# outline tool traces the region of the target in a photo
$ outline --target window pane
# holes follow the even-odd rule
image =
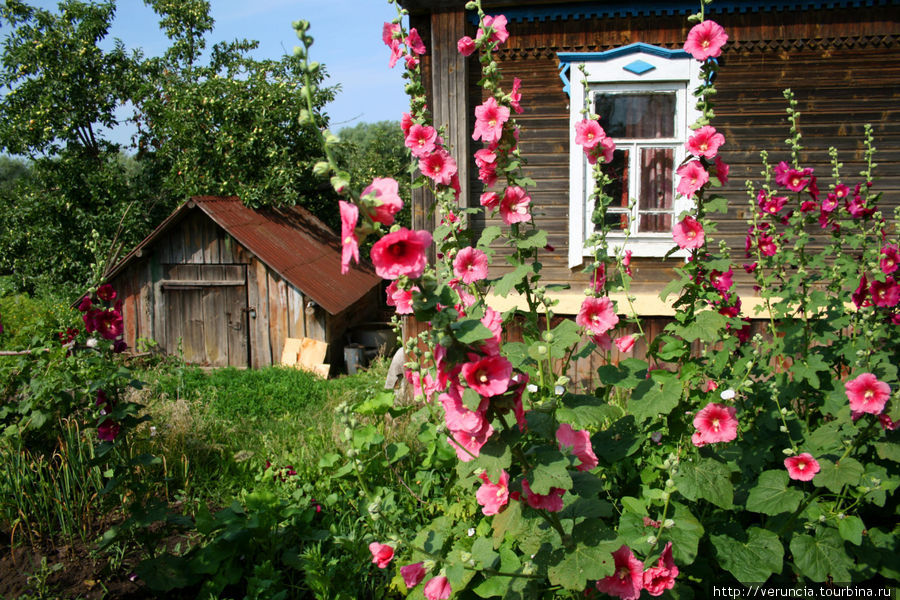
[[[629,204],[628,190],[629,164],[630,149],[615,149],[612,163],[605,163],[602,167],[604,173],[613,180],[605,188],[605,192],[613,198],[610,207],[627,208]]]
[[[639,232],[671,232],[672,224],[673,192],[673,174],[674,152],[673,148],[640,148],[640,197],[638,201],[638,208],[640,215]],[[644,211],[654,211],[648,214]],[[661,210],[667,212],[660,214]]]
[[[600,117],[600,122],[608,136],[615,138],[637,138],[650,139],[675,137],[675,92],[670,92],[653,93],[597,94],[595,98],[595,111]]]

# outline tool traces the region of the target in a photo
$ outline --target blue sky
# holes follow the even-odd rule
[[[399,66],[392,70],[388,68],[389,51],[381,39],[382,24],[396,16],[396,8],[385,0],[210,0],[215,26],[209,44],[243,38],[260,41],[257,58],[276,58],[292,52],[298,41],[291,24],[295,20],[304,19],[311,22],[310,34],[315,38],[311,58],[324,64],[329,75],[329,84],[340,84],[342,90],[327,108],[333,130],[337,131],[344,126],[383,120],[398,120],[407,105]],[[158,55],[165,51],[168,41],[159,29],[157,15],[140,0],[117,0],[116,19],[109,36],[121,39],[128,48],[142,48],[146,55]],[[31,0],[33,4],[44,8],[55,9],[57,0]]]

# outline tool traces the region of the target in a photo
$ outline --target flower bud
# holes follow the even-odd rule
[[[651,546],[657,543],[658,539],[656,536],[649,536],[647,539],[647,543],[651,545]]]
[[[792,448],[786,448],[782,450],[782,453],[787,456],[792,456],[796,453],[795,452]]]
[[[675,525],[675,521],[672,519],[665,519],[662,525],[662,528],[667,529],[673,528]]]

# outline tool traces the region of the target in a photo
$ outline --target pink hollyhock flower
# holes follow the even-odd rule
[[[777,246],[774,239],[765,233],[759,235],[757,241],[760,252],[764,256],[774,256],[777,252]]]
[[[867,299],[869,290],[866,274],[863,274],[858,286],[851,296],[851,299],[857,308],[858,309],[865,306],[870,306],[871,302]]]
[[[494,355],[499,354],[502,337],[502,314],[488,307],[485,312],[485,315],[480,319],[481,323],[487,327],[492,332],[493,337],[489,339],[480,341],[482,351],[489,355]]]
[[[892,276],[887,276],[884,282],[873,280],[870,284],[870,292],[873,305],[889,308],[897,305],[900,301],[900,285],[896,282]]]
[[[432,235],[426,231],[414,231],[402,228],[397,231],[386,235],[373,245],[371,252],[371,258],[378,276],[384,279],[396,279],[403,275],[413,278],[419,278],[423,273],[427,263],[426,249],[432,242]]]
[[[728,291],[733,285],[733,270],[729,269],[728,271],[723,273],[716,270],[711,271],[709,279],[712,286],[717,290],[724,293]]]
[[[400,125],[405,137],[408,136],[409,131],[414,123],[412,117],[409,112],[404,112],[401,116]]]
[[[425,126],[418,124],[413,124],[410,127],[405,140],[405,144],[410,150],[414,157],[421,158],[435,150],[437,137],[437,132],[432,126]]]
[[[424,579],[426,573],[423,562],[407,565],[400,568],[400,572],[406,586],[409,590],[415,587]]]
[[[728,407],[715,403],[710,403],[697,413],[693,421],[694,426],[698,430],[692,439],[694,445],[699,446],[709,443],[728,442],[736,439],[738,422],[735,417],[736,411],[734,407]]]
[[[98,425],[97,430],[98,440],[109,442],[113,442],[119,434],[121,427],[119,423],[110,418],[106,418]]]
[[[430,372],[425,372],[423,376],[418,372],[407,369],[404,374],[405,378],[413,387],[414,398],[423,397],[426,402],[430,403],[433,395],[437,390],[437,384]]]
[[[613,341],[611,337],[606,333],[602,334],[596,335],[591,336],[591,340],[596,346],[602,350],[606,351],[610,351],[613,345]]]
[[[520,90],[522,81],[518,78],[514,78],[512,87],[509,96],[510,105],[517,114],[521,114],[523,111],[520,104],[522,97]]]
[[[475,303],[477,299],[473,294],[469,293],[458,277],[455,277],[447,281],[448,286],[458,295],[462,307],[468,307]],[[464,312],[460,306],[456,306],[457,310],[459,310],[464,317]]]
[[[883,429],[892,431],[896,429],[900,425],[900,421],[893,421],[889,415],[885,413],[881,413],[878,417],[880,423]]]
[[[449,599],[452,592],[450,584],[447,578],[443,576],[438,576],[431,579],[425,584],[423,592],[426,599],[429,600],[445,600]]]
[[[496,355],[463,364],[462,369],[462,374],[470,388],[477,392],[482,396],[489,397],[505,393],[507,391],[512,373],[512,365],[508,359],[500,355]]]
[[[372,207],[364,207],[372,221],[378,222],[390,226],[394,221],[394,215],[402,209],[403,202],[398,193],[399,186],[398,182],[391,178],[375,178],[371,184],[365,188],[361,195],[363,200],[375,200],[376,205]]]
[[[629,276],[632,276],[631,264],[632,250],[626,250],[623,257],[622,261],[622,265],[626,274]]]
[[[601,293],[606,283],[606,267],[605,263],[600,263],[596,268],[591,278],[591,288],[594,292]]]
[[[694,26],[689,33],[684,44],[684,50],[689,53],[697,60],[704,61],[710,58],[715,58],[721,55],[721,48],[728,41],[728,36],[723,28],[712,20],[706,20]]]
[[[561,424],[556,433],[556,437],[560,450],[567,448],[571,448],[573,454],[581,461],[577,468],[579,471],[588,471],[594,468],[598,465],[598,459],[593,450],[589,432],[585,430],[576,431],[568,424]]]
[[[898,249],[897,245],[889,244],[884,247],[881,250],[880,268],[885,275],[891,274],[900,268],[900,252]]]
[[[383,25],[382,37],[384,44],[390,46],[392,40],[398,40],[402,35],[400,23],[391,23],[385,22]]]
[[[418,166],[421,172],[438,184],[443,185],[450,185],[453,176],[457,173],[457,164],[451,155],[445,149],[439,149],[434,152],[420,157]]]
[[[488,274],[488,260],[487,255],[482,251],[469,246],[459,251],[453,262],[453,266],[454,272],[464,283],[469,284],[485,279]]]
[[[490,97],[475,109],[476,121],[472,139],[475,140],[481,139],[484,143],[490,143],[500,140],[503,130],[503,124],[509,119],[510,113],[509,108],[499,105],[497,101],[494,97]]]
[[[715,381],[711,380],[707,380],[703,388],[704,391],[709,392],[714,391],[718,389],[718,385]]]
[[[426,48],[416,28],[411,28],[408,36],[406,40],[406,44],[410,50],[416,54],[421,55],[425,54]]]
[[[531,217],[528,209],[530,204],[531,200],[524,189],[518,186],[513,186],[506,189],[503,198],[500,203],[500,214],[501,218],[506,225],[510,225],[514,223],[527,222]]]
[[[394,280],[386,287],[386,305],[395,307],[396,313],[402,315],[413,313],[412,302],[412,291],[420,289],[415,285],[412,290],[403,290],[398,288],[396,279]]]
[[[643,564],[636,558],[628,547],[623,544],[620,549],[612,553],[615,565],[615,573],[596,582],[596,590],[613,596],[617,596],[623,600],[636,600],[640,595],[643,585]]]
[[[522,485],[526,501],[531,508],[547,510],[549,512],[558,512],[563,510],[564,504],[562,498],[566,490],[554,487],[551,487],[548,494],[544,495],[538,494],[532,491],[527,480],[523,480]]]
[[[508,503],[509,495],[508,485],[509,481],[509,474],[504,470],[502,470],[497,485],[491,482],[486,473],[482,472],[479,476],[483,483],[476,493],[476,498],[478,503],[483,506],[482,513],[487,516],[498,514],[501,508]]]
[[[839,203],[837,196],[833,193],[828,193],[825,200],[821,203],[821,210],[826,213],[832,212],[838,207]]]
[[[480,40],[485,34],[486,28],[490,28],[493,30],[488,38],[488,42],[496,42],[499,44],[505,43],[510,35],[506,29],[507,23],[507,18],[503,15],[485,16],[482,24],[485,29],[479,28],[477,32],[476,39]]]
[[[678,246],[683,249],[695,249],[703,247],[705,236],[702,224],[691,216],[689,215],[673,227],[673,237]]]
[[[339,206],[342,230],[341,234],[342,246],[341,273],[345,274],[349,271],[349,267],[351,259],[358,263],[359,261],[359,254],[358,241],[355,233],[355,229],[358,219],[358,208],[356,205],[340,200]]]
[[[587,297],[583,302],[579,312],[576,318],[576,323],[596,335],[604,334],[615,326],[619,320],[611,300],[607,297],[595,298],[597,297]]]
[[[458,459],[462,462],[468,462],[479,456],[481,447],[486,443],[493,433],[494,430],[490,423],[485,423],[484,427],[480,430],[476,432],[456,431],[451,430],[452,437],[448,437],[448,442],[455,448]]]
[[[397,62],[402,55],[400,47],[400,40],[392,37],[388,38],[387,36],[388,28],[396,28],[398,34],[400,28],[399,24],[392,25],[385,22],[385,33],[382,35],[386,45],[390,48],[391,52],[389,63],[389,68],[394,68]]]
[[[575,124],[575,128],[576,134],[575,139],[575,143],[581,146],[586,150],[593,150],[601,141],[606,136],[604,131],[596,120],[585,119]]]
[[[394,549],[389,545],[381,544],[373,541],[369,546],[369,549],[373,557],[372,562],[382,569],[386,568],[394,556]]]
[[[475,51],[476,47],[474,40],[468,36],[464,36],[458,40],[457,45],[458,52],[465,57],[469,56]]]
[[[490,187],[494,185],[498,178],[496,170],[496,165],[492,164],[487,164],[479,168],[478,173],[478,179],[483,183],[485,187]]]
[[[631,334],[626,336],[622,336],[614,340],[615,345],[621,353],[626,353],[630,352],[633,348],[635,342],[635,338]]]
[[[764,213],[774,215],[778,213],[785,206],[788,201],[788,198],[784,196],[776,196],[768,197],[761,193],[761,197],[760,208]]]
[[[883,410],[890,396],[890,386],[886,383],[878,380],[873,373],[863,373],[854,379],[845,383],[845,388],[850,404],[851,410],[863,413],[880,414]]]
[[[113,287],[109,284],[104,284],[99,286],[96,293],[98,298],[103,301],[108,302],[115,300],[117,296],[116,292]]]
[[[661,595],[668,589],[672,589],[679,570],[675,564],[672,554],[672,542],[668,542],[664,548],[656,566],[648,569],[643,573],[643,587],[648,591],[649,595],[656,597]]]
[[[487,423],[484,414],[490,401],[483,398],[477,411],[471,411],[462,403],[462,391],[458,385],[452,383],[448,391],[439,396],[439,400],[445,412],[444,418],[448,429],[454,432],[464,432],[472,434],[476,434],[482,431]]]
[[[846,207],[851,216],[857,219],[869,217],[873,215],[876,208],[866,206],[865,202],[859,194],[855,194],[851,201],[846,202]]]
[[[807,453],[803,453],[799,455],[789,457],[784,460],[784,464],[791,479],[802,481],[811,481],[820,470],[819,464],[811,454]]]
[[[728,174],[730,169],[729,165],[725,163],[716,155],[715,162],[716,176],[723,185],[728,182]]]
[[[715,128],[711,126],[703,126],[694,133],[687,141],[686,146],[689,153],[696,157],[701,157],[711,158],[715,157],[720,147],[725,143],[725,139],[722,134],[717,132]]]
[[[784,161],[781,161],[775,168],[775,177],[776,183],[785,187],[792,191],[797,192],[801,191],[808,185],[809,181],[808,177],[813,173],[812,169],[808,168],[800,170],[793,168]]]
[[[477,167],[482,168],[496,163],[497,155],[494,151],[488,148],[483,148],[478,150],[474,154],[475,162]]]
[[[692,196],[704,185],[709,181],[709,175],[699,161],[691,161],[679,167],[676,171],[680,178],[677,188],[677,192],[682,195],[688,197]]]

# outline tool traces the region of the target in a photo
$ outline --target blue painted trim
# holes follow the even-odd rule
[[[642,75],[646,73],[655,69],[655,65],[650,64],[645,61],[638,59],[629,64],[624,66],[623,69],[636,75]]]
[[[664,16],[687,15],[697,11],[697,0],[655,1],[620,1],[599,2],[530,7],[508,7],[501,11],[512,22],[535,21],[541,22],[546,21],[634,16]],[[865,8],[900,5],[900,0],[780,0],[718,0],[707,8],[708,14],[801,11],[848,8]],[[467,16],[470,22],[477,25],[477,15],[470,11]]]
[[[627,55],[637,53],[645,53],[667,59],[689,58],[691,55],[683,50],[672,50],[640,42],[638,42],[600,52],[561,52],[556,54],[560,62],[600,62]]]
[[[563,90],[567,96],[570,96],[570,84],[569,75],[571,67],[571,63],[561,61],[559,67],[559,76],[563,83]]]

